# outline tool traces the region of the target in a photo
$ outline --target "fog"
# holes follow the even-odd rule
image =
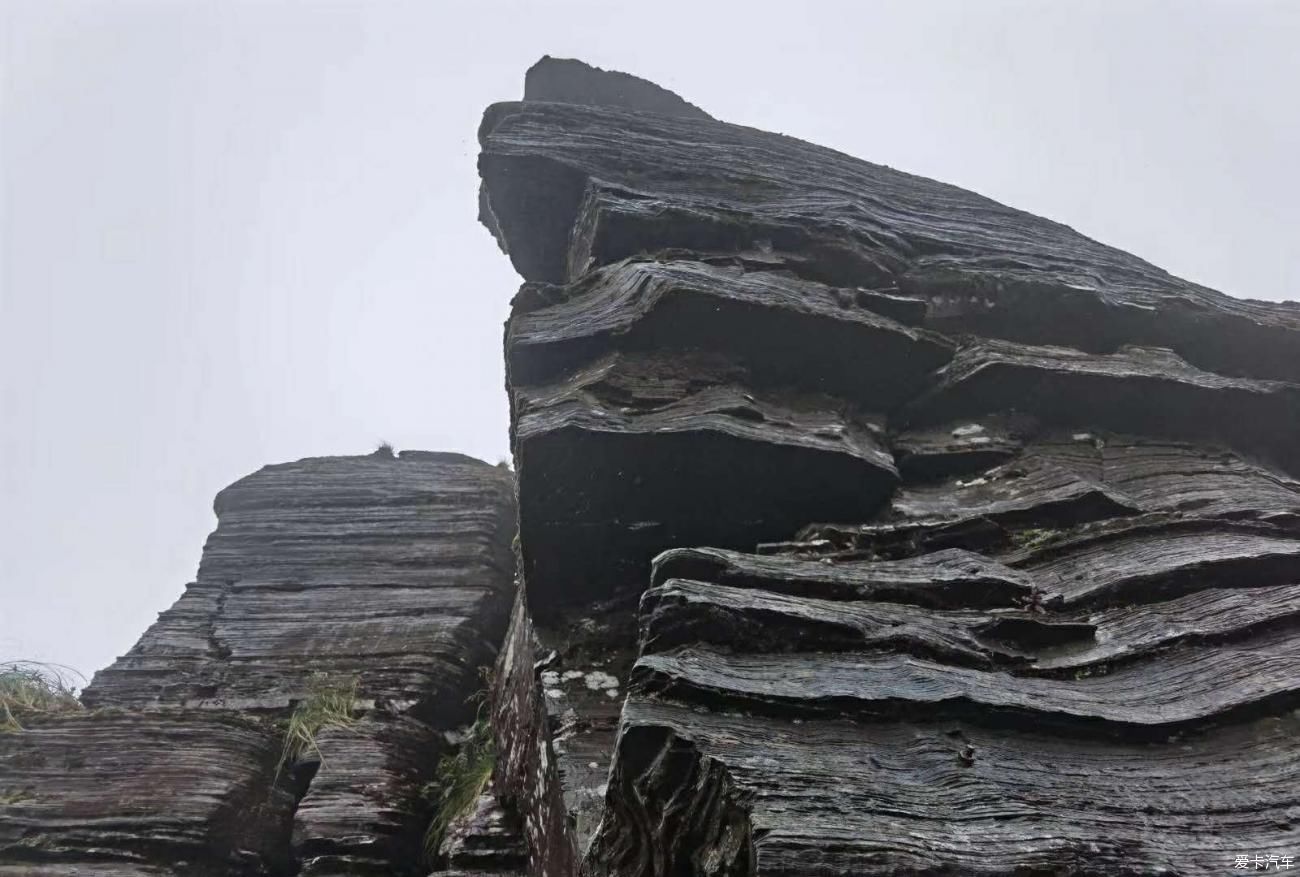
[[[520,97],[524,70],[545,52],[636,73],[674,89],[718,118],[794,135],[895,167],[954,183],[1063,222],[1183,276],[1239,296],[1300,299],[1300,113],[1300,4],[1281,2],[760,2],[241,2],[5,0],[0,117],[0,382],[3,446],[0,450],[0,657],[59,661],[89,674],[126,650],[194,574],[217,489],[266,463],[322,454],[368,452],[385,439],[399,448],[455,449],[495,462],[508,454],[500,334],[518,278],[476,218],[476,123],[487,103]]]

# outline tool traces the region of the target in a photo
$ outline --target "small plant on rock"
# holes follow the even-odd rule
[[[435,864],[441,846],[453,822],[461,816],[471,811],[490,783],[496,763],[496,755],[489,716],[484,713],[488,695],[486,689],[470,698],[479,702],[478,716],[455,751],[444,755],[438,766],[434,781],[425,787],[425,796],[435,805],[435,813],[423,839],[427,864]],[[484,673],[484,679],[490,683],[490,677]]]
[[[1015,548],[1028,551],[1032,551],[1045,546],[1059,536],[1061,531],[1048,528],[1031,528],[1012,533],[1011,542]]]
[[[276,773],[311,752],[318,758],[323,758],[316,738],[319,733],[330,727],[350,728],[355,722],[358,679],[355,675],[341,679],[314,673],[309,679],[307,694],[295,707],[287,722],[284,746]]]
[[[24,661],[0,662],[0,732],[15,732],[24,730],[20,720],[25,717],[78,712],[83,708],[75,693],[72,677],[75,672],[55,665]]]

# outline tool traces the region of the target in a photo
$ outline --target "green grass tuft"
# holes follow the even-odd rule
[[[24,730],[20,719],[27,717],[80,712],[83,708],[76,695],[72,677],[76,672],[55,665],[24,661],[0,662],[0,732],[18,732]]]
[[[1062,534],[1060,530],[1048,528],[1032,528],[1019,531],[1012,534],[1011,541],[1015,548],[1030,551],[1043,547]]]
[[[492,682],[490,671],[485,668],[479,672],[486,687],[468,699],[479,703],[478,714],[465,739],[454,752],[444,755],[437,768],[434,781],[426,786],[425,795],[434,803],[435,812],[424,838],[425,863],[433,867],[437,863],[440,848],[452,823],[459,817],[469,812],[489,785],[496,765],[496,753],[489,716],[485,714]]]
[[[332,678],[324,674],[314,674],[309,678],[307,695],[297,705],[286,723],[285,740],[276,774],[298,759],[310,753],[323,760],[317,741],[317,734],[330,727],[350,728],[355,722],[358,678],[354,676],[343,678]]]

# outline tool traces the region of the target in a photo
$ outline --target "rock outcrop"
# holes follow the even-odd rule
[[[250,877],[398,875],[578,877],[1206,874],[1294,867],[1300,846],[1300,305],[1233,300],[1050,222],[961,190],[788,138],[722,122],[665,89],[635,77],[547,57],[528,72],[523,101],[490,106],[480,128],[481,217],[523,278],[504,332],[514,471],[453,454],[383,453],[272,465],[224,490],[196,579],[133,648],[85,689],[86,712],[34,717],[0,739],[0,877]]]
[[[1243,855],[1300,856],[1300,520],[1300,306],[1232,300],[1052,223],[963,191],[784,137],[720,122],[623,76],[546,58],[530,72],[524,101],[489,107],[480,130],[481,216],[525,279],[505,331],[518,481],[523,587],[498,679],[493,721],[503,754],[497,791],[524,813],[533,873],[606,875],[1075,874],[1224,873]]]
[[[346,875],[427,873],[423,838],[434,808],[426,790],[459,728],[475,720],[475,695],[504,635],[512,593],[515,514],[511,471],[456,454],[405,452],[311,459],[266,467],[223,490],[215,501],[218,523],[205,548],[196,579],[128,654],[97,675],[83,693],[87,713],[39,720],[19,734],[0,735],[0,783],[8,797],[0,809],[0,874]],[[291,740],[303,708],[318,709],[324,697],[335,698],[333,720],[306,727],[305,746]]]

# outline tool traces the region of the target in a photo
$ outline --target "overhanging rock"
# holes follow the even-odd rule
[[[738,548],[786,534],[819,512],[849,518],[873,514],[887,498],[898,477],[878,419],[854,412],[840,400],[815,392],[754,390],[747,369],[718,354],[612,354],[575,371],[562,383],[513,387],[514,437],[518,460],[521,545],[532,610],[543,614],[556,606],[643,588],[652,557],[661,550],[675,545],[704,543]]]
[[[572,62],[545,59],[531,71],[524,101],[489,107],[480,130],[481,214],[524,279],[505,333],[513,445],[518,470],[524,593],[497,694],[496,733],[511,756],[500,787],[526,810],[532,873],[652,877],[711,875],[1224,873],[1244,851],[1289,852],[1298,841],[1300,578],[1300,306],[1233,300],[1050,222],[951,187],[788,138],[716,121],[662,89]],[[595,670],[618,710],[585,689]]]
[[[721,877],[931,874],[1220,874],[1300,853],[1300,307],[1230,299],[1054,224],[964,191],[784,137],[724,123],[662,88],[634,77],[548,57],[529,71],[523,101],[488,108],[481,130],[481,214],[523,277],[504,336],[515,473],[452,453],[314,458],[265,468],[224,490],[196,579],[129,653],[94,678],[81,711],[23,718],[21,731],[0,734],[0,877],[243,877],[486,876],[595,877]]]
[[[1068,228],[949,185],[893,170],[789,137],[690,115],[666,115],[624,102],[608,103],[608,73],[563,64],[567,87],[489,108],[480,129],[484,211],[521,275],[530,280],[560,282],[627,257],[675,247],[702,252],[770,251],[788,255],[804,277],[848,288],[894,288],[927,300],[935,327],[1036,344],[1064,345],[1096,353],[1112,352],[1124,344],[1172,348],[1189,363],[1226,375],[1295,380],[1300,369],[1300,306],[1236,300],[1173,276],[1131,255],[1091,240]],[[544,61],[530,75],[537,79],[552,62]]]

